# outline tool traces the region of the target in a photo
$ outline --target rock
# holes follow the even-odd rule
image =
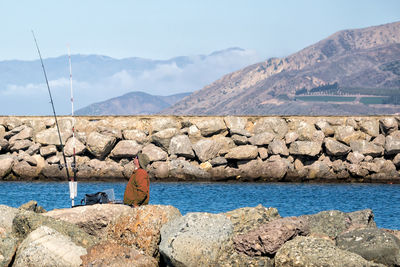
[[[364,155],[369,155],[375,157],[383,155],[384,150],[382,146],[378,146],[378,145],[372,143],[365,140],[354,140],[350,142],[350,146],[353,152],[358,152]]]
[[[215,135],[210,138],[215,141],[220,148],[218,155],[220,155],[222,156],[228,153],[230,149],[234,148],[236,146],[232,139],[221,135]]]
[[[35,143],[27,149],[26,152],[28,154],[31,156],[32,156],[39,153],[39,152],[41,145],[36,143]]]
[[[335,132],[334,128],[328,122],[324,120],[320,120],[316,122],[315,125],[317,129],[323,131],[324,135],[327,136],[333,136]]]
[[[121,140],[122,138],[122,134],[121,130],[117,129],[111,128],[113,126],[108,125],[104,126],[100,125],[98,125],[96,131],[101,134],[104,135],[114,137],[118,140]]]
[[[240,161],[237,163],[240,175],[240,177],[243,181],[254,180],[261,177],[262,173],[262,165],[263,163],[261,159],[254,159],[256,160]]]
[[[17,140],[32,139],[33,137],[33,129],[29,127],[24,127],[20,132],[13,136],[9,139],[9,142],[13,142]]]
[[[245,136],[234,134],[231,138],[233,142],[237,145],[244,145],[248,144],[248,138]]]
[[[5,139],[0,138],[0,151],[5,150],[8,148],[9,144],[7,140]]]
[[[233,225],[234,229],[234,235],[240,234],[244,234],[259,227],[259,226],[269,222],[273,220],[281,218],[276,208],[266,208],[260,204],[255,207],[247,207],[241,208],[226,212],[227,213],[221,213],[229,218]]]
[[[335,178],[333,174],[330,170],[330,168],[328,164],[326,162],[322,161],[316,161],[310,165],[306,167],[308,170],[307,178],[312,179],[317,179],[315,178],[324,179],[328,179]]]
[[[290,144],[298,139],[299,136],[297,132],[288,132],[285,136],[285,140],[286,144]]]
[[[160,252],[164,260],[168,265],[175,266],[209,266],[216,265],[219,256],[223,251],[227,249],[226,246],[231,238],[233,231],[233,226],[229,219],[225,216],[220,214],[200,213],[189,213],[184,216],[172,221],[167,222],[161,229],[161,241],[159,246]]]
[[[14,235],[24,240],[29,234],[37,229],[42,226],[46,226],[53,229],[63,235],[70,237],[72,241],[78,246],[82,247],[87,248],[95,244],[98,240],[94,237],[88,234],[81,229],[77,226],[73,224],[64,221],[60,221],[53,218],[36,213],[30,211],[20,210],[14,218],[13,223],[13,231]]]
[[[300,155],[315,156],[320,153],[321,149],[321,143],[314,142],[310,141],[296,141],[292,143],[291,144],[289,148],[289,153],[292,155]]]
[[[5,135],[6,131],[4,126],[2,125],[0,125],[0,139],[3,139]]]
[[[7,129],[11,131],[12,130],[22,125],[22,121],[19,119],[15,117],[8,117],[3,123],[4,127],[5,125]]]
[[[254,133],[257,134],[265,132],[268,132],[274,134],[278,138],[283,139],[286,134],[288,131],[288,127],[285,120],[280,118],[275,117],[277,118],[271,117],[273,118],[261,118],[255,122],[254,127]]]
[[[231,135],[238,134],[242,136],[244,135],[247,136],[245,134],[241,134],[246,132],[245,128],[247,123],[247,118],[235,116],[226,116],[228,117],[224,117],[224,121]]]
[[[168,222],[179,218],[182,216],[178,209],[172,206],[154,205],[145,205],[129,210],[131,211],[121,216],[112,222],[107,228],[107,235],[109,240],[113,240],[120,245],[131,247],[135,247],[145,253],[146,255],[159,258],[158,252],[159,254],[158,246],[161,237],[160,232],[161,227]]]
[[[169,177],[172,177],[178,179],[185,180],[189,179],[190,180],[195,180],[208,179],[211,177],[209,173],[205,171],[198,166],[196,166],[184,160],[180,160],[179,159],[175,160],[171,160],[169,166]]]
[[[120,140],[115,146],[110,153],[110,156],[114,158],[132,158],[136,156],[142,149],[142,145],[140,145],[134,140]]]
[[[157,260],[147,255],[143,255],[140,251],[135,248],[128,247],[122,246],[111,241],[106,241],[92,247],[88,249],[88,254],[81,256],[82,262],[82,266],[86,267],[97,266],[103,266],[114,267],[127,266],[154,267],[158,266]]]
[[[55,155],[57,153],[57,149],[55,145],[47,145],[49,146],[44,146],[40,147],[40,155],[44,157],[49,157],[47,156]]]
[[[351,148],[346,145],[342,144],[344,143],[339,142],[332,138],[326,138],[324,142],[327,154],[333,156],[342,156],[346,155],[350,152]]]
[[[385,136],[382,134],[379,135],[375,138],[372,140],[372,144],[373,143],[380,146],[384,147],[385,145]]]
[[[200,131],[197,127],[196,125],[191,125],[188,129],[188,133],[187,133],[192,143],[194,143],[202,139],[203,138]]]
[[[12,156],[4,155],[0,155],[0,178],[2,178],[8,175],[11,171],[15,161],[13,157]]]
[[[59,155],[55,155],[50,157],[46,160],[49,164],[59,164],[61,162],[62,158],[61,159],[62,155],[58,154]]]
[[[119,179],[123,177],[124,168],[120,165],[114,161],[107,159],[105,161],[101,161],[97,159],[93,159],[84,164],[80,166],[78,164],[78,177],[90,179],[98,178],[107,179]]]
[[[359,177],[366,177],[369,173],[369,171],[358,164],[350,164],[348,167],[348,171],[350,172],[352,176]]]
[[[33,145],[32,141],[28,140],[24,139],[26,140],[18,140],[11,143],[9,143],[10,147],[9,150],[12,152],[22,150],[26,150],[31,146]]]
[[[360,132],[361,131],[355,131],[353,127],[351,126],[338,126],[335,131],[335,133],[334,138],[338,141],[340,141],[348,145],[350,145],[350,142],[355,140],[364,139],[365,139],[365,134]]]
[[[86,150],[86,146],[77,138],[76,137],[74,142],[73,138],[69,138],[66,143],[64,147],[64,152],[67,157],[73,156],[74,154],[74,146],[75,148],[75,155],[82,155]]]
[[[152,129],[153,133],[153,134],[169,128],[173,128],[180,129],[181,127],[180,123],[175,119],[171,117],[163,117],[159,118],[156,118],[151,120],[150,125]]]
[[[173,137],[170,142],[169,149],[169,154],[174,154],[178,156],[182,156],[186,158],[194,158],[195,156],[194,152],[193,151],[191,142],[188,136],[186,135],[179,135]]]
[[[252,145],[261,146],[267,145],[276,137],[275,134],[268,132],[264,132],[262,133],[256,134],[248,139],[248,140]]]
[[[223,157],[217,157],[215,158],[210,161],[210,163],[213,167],[216,166],[225,165],[227,164],[227,160]]]
[[[355,253],[363,257],[364,259],[389,266],[400,266],[400,240],[394,236],[381,229],[373,228],[367,228],[365,229],[358,229],[339,235],[336,239],[336,245],[341,249]]]
[[[335,210],[327,211],[323,211],[316,214],[310,215],[304,215],[299,217],[304,218],[308,221],[311,233],[317,234],[321,234],[326,235],[332,238],[335,238],[342,233],[347,230],[351,227],[364,227],[375,228],[376,225],[373,219],[374,217],[372,211],[368,209],[349,213],[347,213]]]
[[[391,117],[386,117],[379,120],[381,131],[384,133],[389,134],[393,132],[398,130],[398,123],[396,119],[397,118]]]
[[[240,253],[236,251],[232,248],[227,250],[222,253],[218,260],[218,265],[216,266],[227,267],[232,267],[253,266],[274,267],[274,260],[273,258],[265,257],[252,257],[245,255],[247,254]]]
[[[1,233],[1,230],[0,232],[0,266],[12,266],[12,262],[14,261],[14,257],[17,250],[18,245],[18,239],[15,238],[12,234],[8,233]]]
[[[361,131],[362,131],[373,137],[375,137],[379,135],[379,121],[375,119],[369,120],[371,119],[362,119],[359,124],[360,126]]]
[[[221,144],[217,143],[215,140],[211,139],[202,139],[193,145],[193,151],[194,149],[196,155],[202,163],[209,160],[217,156],[220,150],[221,146]]]
[[[159,162],[154,162],[150,165],[149,169],[149,173],[150,177],[153,177],[159,179],[168,178],[169,174],[169,165],[167,162],[163,162],[157,161]]]
[[[287,242],[280,248],[275,257],[275,266],[279,267],[284,266],[314,266],[337,267],[347,266],[360,267],[383,267],[384,265],[377,264],[368,261],[358,255],[338,248],[330,241],[324,239],[312,237],[297,236],[294,239]]]
[[[0,215],[1,213],[0,220],[0,229],[2,229],[7,233],[11,232],[12,230],[12,226],[13,220],[17,214],[18,213],[18,209],[11,207],[3,205],[0,205]],[[0,236],[1,234],[2,230],[1,232],[0,230]]]
[[[288,156],[289,154],[289,150],[288,150],[284,141],[280,139],[274,139],[268,146],[268,152],[269,154],[280,155]]]
[[[36,142],[41,144],[44,145],[60,145],[60,141],[57,129],[55,128],[50,128],[37,133],[36,132],[35,138]],[[67,130],[63,131],[60,130],[61,139],[63,144],[65,144],[68,139],[72,136],[72,132],[71,130]]]
[[[61,169],[60,171],[58,164],[49,164],[46,162],[45,161],[43,168],[41,169],[41,173],[44,177],[52,179],[64,180],[68,179],[65,169]],[[79,170],[78,172],[80,173],[81,171]],[[79,176],[83,178],[80,174]]]
[[[37,201],[32,200],[28,202],[23,204],[19,207],[19,209],[23,209],[28,211],[32,211],[38,213],[45,213],[46,211],[43,207],[39,206],[38,205]]]
[[[264,147],[259,147],[258,150],[259,157],[263,160],[264,160],[268,158],[268,149]]]
[[[134,140],[140,144],[143,144],[147,142],[147,135],[142,131],[135,129],[131,130],[124,130],[123,133],[123,138],[127,140]]]
[[[96,132],[91,132],[88,137],[87,143],[87,147],[90,153],[94,155],[96,158],[103,159],[109,154],[113,147],[116,141],[116,138],[112,136],[104,135],[101,134]]]
[[[96,204],[94,205],[79,206],[74,208],[62,209],[56,209],[43,214],[43,215],[59,220],[74,224],[83,230],[88,234],[96,237],[100,239],[104,239],[106,237],[107,233],[106,227],[120,216],[125,214],[131,211],[131,207],[125,205],[113,204]]]
[[[236,250],[251,256],[273,256],[285,242],[299,235],[306,235],[310,232],[307,227],[307,221],[303,219],[294,217],[287,217],[285,218],[277,219],[267,223],[243,235],[239,235],[234,238],[234,245]]]
[[[394,163],[396,167],[400,167],[400,153],[396,155],[393,160],[393,165]]]
[[[300,122],[294,124],[296,124],[296,132],[298,133],[298,137],[297,140],[302,141],[313,141],[313,136],[316,131],[317,131],[315,127],[311,124],[303,121],[298,121]]]
[[[365,156],[359,152],[355,151],[357,152],[350,152],[347,157],[346,159],[353,164],[357,164],[364,160]]]
[[[221,118],[214,118],[210,117],[208,118],[203,118],[195,120],[194,123],[200,131],[202,136],[208,137],[209,136],[220,133],[227,130],[224,120]]]
[[[143,146],[142,153],[148,156],[150,162],[160,161],[164,161],[167,160],[168,154],[163,150],[159,147],[158,147],[153,144],[149,144],[144,147]]]
[[[229,151],[225,156],[226,159],[247,160],[248,160],[256,158],[258,155],[258,150],[256,146],[248,145],[243,145],[245,146],[241,146],[235,147],[229,150]]]
[[[279,156],[276,155],[271,157],[266,161],[264,163],[263,161],[261,173],[262,171],[262,178],[265,178],[275,180],[281,180],[286,175],[289,165],[288,167],[289,164],[287,160],[283,159]]]
[[[39,228],[31,232],[23,241],[19,247],[16,256],[13,266],[79,266],[83,262],[79,257],[87,253],[86,249],[73,243],[69,237],[65,236],[53,229],[46,226],[40,226]]]
[[[397,137],[391,136],[390,135],[386,137],[385,144],[385,153],[390,155],[400,153],[400,138],[395,138]]]
[[[27,162],[25,161],[15,162],[12,168],[12,170],[17,176],[22,177],[29,179],[35,178],[38,175],[37,168],[36,166],[32,166]]]
[[[175,128],[167,128],[169,129],[162,130],[152,135],[152,142],[161,147],[166,151],[168,151],[170,142],[173,137],[179,134],[179,131]]]

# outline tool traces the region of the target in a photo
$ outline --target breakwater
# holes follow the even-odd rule
[[[127,116],[75,117],[75,145],[72,136],[72,118],[64,116],[58,119],[62,139],[68,167],[72,173],[71,167],[73,151],[75,146],[77,172],[78,178],[82,180],[91,180],[128,179],[133,169],[132,158],[141,152],[147,155],[152,163],[148,167],[151,178],[157,180],[210,181],[320,181],[335,182],[339,181],[374,182],[400,182],[399,174],[400,162],[400,145],[399,116],[331,117],[307,117],[285,116],[266,117],[246,116],[222,116],[204,117],[182,116]],[[6,116],[0,118],[0,178],[4,180],[54,179],[65,180],[66,176],[62,153],[54,118],[50,117],[22,117]]]

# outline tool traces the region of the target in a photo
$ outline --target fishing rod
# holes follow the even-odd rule
[[[62,141],[62,139],[58,123],[55,109],[52,97],[48,80],[43,61],[39,48],[35,35],[33,30],[32,29],[32,33],[36,46],[40,59],[43,71],[47,86],[49,95],[50,97],[50,103],[51,103],[55,121],[56,126],[58,134],[64,161],[67,177],[70,182],[71,179],[68,169],[66,158],[64,151],[64,147]],[[62,165],[60,165],[60,170],[62,169]]]

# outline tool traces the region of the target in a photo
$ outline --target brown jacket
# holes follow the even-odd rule
[[[124,197],[124,204],[128,205],[137,206],[148,204],[149,200],[149,185],[150,187],[149,177],[148,173],[143,169],[139,168],[132,174],[129,180],[125,190]]]

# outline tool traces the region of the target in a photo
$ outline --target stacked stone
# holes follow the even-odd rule
[[[163,180],[211,180],[222,181],[229,180],[252,181],[306,181],[311,180],[384,182],[399,180],[400,155],[400,132],[398,128],[399,117],[393,116],[343,117],[253,117],[236,116],[214,117],[164,116],[152,116],[110,117],[77,117],[75,126],[76,138],[75,144],[78,173],[78,177],[85,180],[96,179],[127,179],[133,171],[132,159],[140,152],[146,154],[150,158],[149,172],[152,178]],[[63,161],[57,130],[52,117],[1,117],[0,122],[0,178],[5,180],[16,179],[66,179],[65,169],[58,168]],[[72,117],[61,117],[58,121],[68,165],[72,162],[73,147],[72,132]]]

